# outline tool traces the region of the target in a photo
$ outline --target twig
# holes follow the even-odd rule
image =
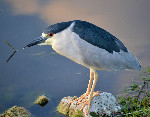
[[[146,81],[142,82],[144,83],[140,90],[139,89],[139,94],[137,96],[137,100],[139,100],[140,95],[142,91],[147,83]]]
[[[9,45],[14,51],[17,51],[12,45],[5,40],[4,40],[8,46]]]
[[[12,55],[7,59],[6,63],[10,62],[9,61],[14,55],[17,51],[14,51]]]
[[[10,62],[9,61],[14,55],[18,50],[15,49],[10,43],[5,40],[4,40],[8,46],[10,46],[14,51],[12,55],[11,53],[11,56],[7,59],[6,63]]]

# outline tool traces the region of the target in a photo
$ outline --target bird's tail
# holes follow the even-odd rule
[[[130,69],[138,71],[141,70],[141,65],[137,58],[129,51],[128,51],[131,57],[130,56],[130,60],[128,60],[128,66]]]

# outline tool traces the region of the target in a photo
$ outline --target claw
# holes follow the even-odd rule
[[[77,104],[78,105],[87,101],[89,99],[87,99],[83,101],[82,100],[86,98],[86,95],[87,97],[90,93],[91,92],[87,92],[85,93],[78,98],[70,102],[69,105],[76,101],[78,101]],[[93,92],[93,95],[99,93],[101,91],[96,91],[98,92]]]
[[[80,102],[80,103],[84,103],[82,106],[82,108],[80,109],[80,111],[83,111],[83,109],[87,103],[89,107],[89,99],[84,100],[83,102]],[[92,100],[96,96],[100,95],[97,92],[99,92],[99,91],[93,93],[96,93],[92,96]],[[84,102],[85,102],[85,103]],[[89,111],[89,110],[88,110]]]
[[[69,104],[73,104],[72,103],[81,99],[83,99],[82,96],[83,98],[86,93],[85,93],[78,98],[70,102]]]
[[[82,94],[83,97],[80,99],[78,101],[77,105],[78,105],[87,101],[89,99],[87,99],[83,101],[82,101],[85,97],[89,95],[89,93],[85,93],[84,96]],[[94,96],[95,98],[95,94],[97,94],[96,97],[97,95],[98,97],[98,93],[101,91],[96,91],[98,92],[93,92],[93,94],[92,99]]]

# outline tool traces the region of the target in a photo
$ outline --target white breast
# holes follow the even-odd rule
[[[81,51],[79,47],[78,48],[78,43],[80,43],[79,40],[81,40],[79,36],[73,32],[72,33],[72,28],[74,25],[74,23],[72,23],[70,27],[69,27],[65,30],[62,32],[61,32],[55,36],[55,39],[53,41],[52,48],[58,53],[76,62],[80,64],[82,63],[82,56],[80,55],[80,51]]]

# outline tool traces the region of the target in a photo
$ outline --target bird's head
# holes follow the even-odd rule
[[[35,39],[30,43],[26,45],[23,49],[36,45],[52,45],[53,42],[56,38],[58,34],[67,28],[71,25],[72,21],[68,21],[70,22],[63,22],[55,24],[50,26],[44,30],[41,36]]]

